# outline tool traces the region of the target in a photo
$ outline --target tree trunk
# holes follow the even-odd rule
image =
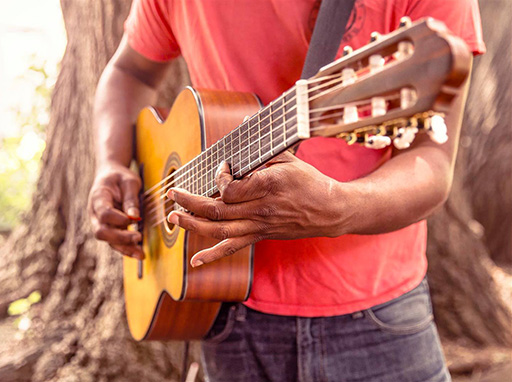
[[[463,338],[475,345],[512,345],[512,318],[510,310],[510,301],[505,301],[492,276],[498,272],[490,257],[504,264],[512,265],[512,162],[511,103],[512,73],[510,40],[512,36],[509,19],[511,4],[510,0],[481,1],[483,26],[488,52],[483,56],[476,59],[464,120],[461,142],[451,196],[441,211],[429,219],[429,274],[437,322],[444,337],[458,339]]]
[[[5,316],[8,304],[38,289],[43,295],[43,302],[31,310],[33,326],[26,336],[9,344],[10,350],[0,357],[0,381],[59,381],[178,381],[183,343],[135,343],[129,336],[126,325],[121,277],[121,257],[91,236],[86,209],[87,197],[94,173],[91,110],[95,87],[102,70],[117,46],[122,33],[122,24],[128,13],[129,2],[121,0],[61,0],[68,37],[68,44],[52,100],[50,124],[41,174],[30,211],[2,249],[0,283],[0,315]],[[511,343],[508,311],[495,291],[495,286],[489,272],[492,267],[488,258],[488,248],[475,232],[471,204],[476,193],[469,192],[462,178],[475,166],[471,165],[472,156],[465,148],[459,155],[458,174],[451,197],[446,207],[430,221],[431,239],[429,243],[430,275],[436,313],[442,334],[452,338],[465,338],[476,344]],[[184,63],[178,60],[174,66],[160,104],[169,106],[178,89],[187,82]],[[477,217],[486,228],[486,239],[495,229],[482,217]],[[488,145],[478,147],[484,153],[477,158],[489,155],[491,140]],[[484,12],[494,6],[499,10],[494,1],[483,3]],[[471,123],[485,117],[477,115],[465,120]],[[479,173],[489,176],[489,170],[477,166]],[[504,29],[508,28],[503,13],[499,16]],[[500,205],[497,201],[490,211],[497,214]],[[473,88],[477,87],[478,66],[475,70]],[[496,194],[497,185],[493,183],[487,190]],[[486,211],[473,202],[475,210]]]
[[[41,174],[33,200],[32,208],[2,251],[0,287],[3,292],[0,298],[0,312],[4,317],[9,303],[36,290],[42,291],[43,302],[33,320],[32,331],[22,340],[11,345],[19,351],[12,357],[3,356],[0,362],[0,378],[3,382],[12,381],[150,381],[177,380],[184,346],[180,343],[135,343],[128,334],[124,310],[121,256],[112,252],[106,244],[96,241],[91,234],[86,208],[88,194],[95,170],[94,163],[91,118],[93,97],[100,74],[119,43],[130,3],[122,0],[80,1],[62,0],[61,4],[68,37],[68,43],[58,80],[52,97],[51,116]],[[188,81],[183,62],[178,61],[174,65],[162,102],[169,106],[177,91]]]
[[[468,163],[464,173],[464,186],[468,191],[475,218],[483,227],[483,236],[492,258],[497,264],[512,267],[512,110],[511,106],[512,94],[512,29],[510,25],[510,16],[512,12],[512,0],[495,0],[482,2],[483,27],[489,53],[481,57],[475,69],[473,79],[473,92],[469,95],[466,119],[469,129],[465,131],[463,142],[464,148],[464,163]]]

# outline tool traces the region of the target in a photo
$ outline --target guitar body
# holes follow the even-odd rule
[[[166,216],[173,208],[172,202],[165,197],[165,192],[173,183],[179,185],[179,179],[174,179],[173,172],[191,160],[243,121],[244,117],[254,114],[261,106],[257,98],[253,94],[218,91],[198,91],[187,87],[177,98],[170,112],[147,108],[140,113],[136,128],[136,158],[143,182],[143,191],[151,191],[151,202],[141,211],[143,219],[140,228],[143,235],[143,248],[146,258],[142,261],[124,257],[124,286],[128,323],[132,336],[138,340],[199,339],[208,332],[220,308],[220,301],[242,301],[248,298],[252,279],[252,248],[247,248],[227,258],[196,268],[190,267],[190,260],[195,253],[216,244],[216,240],[189,233],[167,222]],[[151,186],[161,184],[153,190]]]

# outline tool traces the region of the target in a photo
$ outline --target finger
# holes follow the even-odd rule
[[[213,247],[199,252],[192,257],[191,262],[192,267],[195,267],[212,262],[221,258],[232,255],[239,250],[253,244],[258,241],[263,239],[262,237],[255,235],[247,235],[247,236],[231,238],[222,241]]]
[[[106,241],[110,244],[132,245],[140,243],[142,239],[140,232],[134,232],[120,229],[116,228],[103,224],[99,223],[99,221],[93,221],[93,225],[94,233],[96,239]]]
[[[115,250],[126,256],[140,260],[143,260],[145,257],[144,252],[143,252],[141,247],[140,246],[132,245],[130,246],[126,245],[114,244],[110,244],[111,247]]]
[[[252,200],[251,202],[232,204],[227,204],[220,200],[210,198],[192,194],[185,190],[174,188],[167,193],[168,197],[187,210],[199,216],[217,221],[222,220],[228,220],[243,219],[249,217],[254,208]]]
[[[266,190],[257,187],[257,183],[258,179],[254,179],[251,181],[252,176],[248,176],[239,180],[235,180],[231,174],[229,166],[226,162],[222,162],[219,166],[216,172],[215,179],[217,187],[221,195],[221,199],[226,203],[238,203],[258,199],[266,195]]]
[[[247,219],[263,221],[276,216],[278,212],[274,203],[264,203],[258,199],[247,202],[232,204],[226,204],[221,200],[209,198],[192,194],[185,190],[181,189],[171,189],[168,193],[169,197],[182,207],[200,217],[204,217],[214,221]]]
[[[170,213],[168,218],[169,222],[187,230],[201,235],[215,238],[220,240],[224,240],[231,237],[245,236],[249,234],[255,234],[259,232],[265,232],[266,228],[263,223],[258,223],[251,220],[232,220],[221,222],[217,222],[192,216],[186,213],[174,211]]]
[[[263,198],[270,194],[275,193],[279,186],[280,182],[278,176],[274,173],[265,169],[252,173],[251,175],[240,180],[235,180],[225,187],[224,192],[221,196],[223,201],[226,203],[239,203],[239,202],[255,200]]]
[[[94,204],[94,214],[95,216],[101,224],[109,225],[122,228],[125,228],[134,221],[127,216],[127,215],[111,206],[101,201]]]
[[[141,180],[138,178],[130,178],[132,177],[121,180],[121,188],[123,195],[123,209],[127,214],[131,218],[135,220],[139,220],[140,216],[139,205],[139,193],[141,186]]]

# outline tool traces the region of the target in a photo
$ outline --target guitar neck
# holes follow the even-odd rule
[[[294,86],[292,88],[250,117],[229,133],[175,172],[174,177],[177,181],[174,186],[184,188],[195,194],[211,197],[218,192],[215,182],[215,174],[219,165],[224,161],[230,165],[232,175],[236,178],[241,178],[282,152],[296,144],[300,139],[298,135],[296,94]]]

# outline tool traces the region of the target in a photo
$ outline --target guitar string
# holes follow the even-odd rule
[[[150,227],[153,228],[167,219],[166,214],[170,212],[174,209],[174,203],[168,208],[163,211],[164,218],[160,220],[157,220],[159,217],[159,213],[153,213],[158,210],[162,205],[161,201],[151,210],[144,215],[149,219],[149,223],[152,223],[152,221],[156,220]],[[361,108],[361,112],[369,111],[372,107],[368,104],[370,100],[357,102],[360,105],[366,105],[366,107]],[[207,196],[211,193],[217,189],[215,184],[205,191],[200,194],[202,196]],[[334,117],[333,115],[320,116],[322,117],[312,118],[316,121],[319,121],[323,119],[330,119]],[[243,172],[246,168],[250,168],[253,164],[261,160],[259,158],[254,161],[250,163],[240,170]],[[276,149],[282,145],[286,146],[286,142],[284,141],[277,146],[276,145]],[[316,113],[320,111],[316,109],[314,109],[309,112],[312,113]],[[296,133],[288,139],[292,139],[298,135]],[[205,169],[210,172],[214,167]],[[179,187],[179,185],[175,185],[171,187]],[[339,112],[341,113],[340,117],[342,117],[343,112]],[[165,206],[166,201],[164,201],[163,204]],[[163,197],[158,200],[164,199]],[[322,112],[325,110],[320,110]]]
[[[262,135],[257,139],[251,142],[250,146],[262,142],[269,138],[271,140],[263,145],[264,146],[259,145],[258,152],[262,151],[262,148],[266,149],[269,144],[272,148],[272,139],[278,139],[290,133],[289,130],[293,130],[296,126],[287,127],[286,125],[291,122],[296,118],[296,114],[286,121],[283,117],[284,122],[274,127],[277,129],[284,126],[286,131],[281,134],[272,136],[272,134],[276,134],[276,131],[271,130],[268,132]],[[187,183],[188,179],[186,179],[182,182],[180,182],[182,178],[192,171],[197,169],[200,166],[206,163],[207,165],[201,169],[201,177],[204,169],[207,174],[211,169],[208,165],[208,158],[205,158],[195,166],[189,169],[174,179],[173,180],[174,184],[179,184],[180,186]],[[143,202],[149,204],[155,201],[155,196],[157,201],[165,196],[166,191],[173,186],[170,182],[164,186],[164,187],[154,191],[151,197],[147,197]],[[228,156],[233,159],[236,156],[241,156],[243,152],[249,149],[249,147],[244,147]],[[243,147],[247,141],[248,142],[250,138],[249,137],[240,142]],[[261,134],[261,130],[251,134],[250,137]],[[263,132],[267,127],[272,126],[269,124],[262,128]],[[173,176],[172,174],[165,179],[170,180]],[[293,111],[294,107],[288,111]],[[244,160],[240,162],[243,164]]]
[[[158,203],[166,197],[166,191],[173,187],[178,187],[182,186],[186,184],[187,180],[180,182],[175,181],[166,185],[162,190],[159,197],[155,200],[149,201],[151,202],[144,203],[145,209],[149,208],[153,204],[152,209],[156,203],[156,208],[159,208]],[[272,156],[272,150],[261,156],[257,159],[251,162],[247,165],[239,170],[241,172],[252,165],[260,160],[268,153]],[[298,134],[294,134],[288,137],[281,143],[275,147],[276,149],[283,144],[286,145],[287,141],[294,138]],[[264,135],[255,142],[260,142],[264,140],[272,134],[272,130]],[[276,127],[284,126],[288,123],[296,119],[296,115]],[[284,132],[272,138],[277,140],[282,137],[286,137],[287,132],[282,131]],[[207,173],[213,170],[213,167],[206,166],[203,170]],[[266,148],[267,146],[271,146],[272,142],[267,142],[266,144],[260,147],[260,149]],[[148,213],[152,212],[151,209]],[[201,171],[201,177],[203,172]]]
[[[270,126],[273,114],[284,109],[285,106],[289,104],[296,99],[296,95],[294,97],[284,102],[280,107],[273,111],[267,116],[260,120],[258,123],[260,123],[268,118],[270,123],[262,127],[259,127],[257,133],[266,128]],[[160,185],[166,181],[173,176],[169,176],[158,183],[154,185],[143,194],[143,196],[147,197]],[[227,137],[231,135],[236,130],[244,124],[240,124],[238,127],[233,130],[220,140],[214,143],[210,148],[214,147],[214,146]],[[260,116],[259,112],[253,116],[246,122],[249,122],[255,118]],[[286,96],[293,88],[288,91],[282,94],[280,98],[284,99]],[[189,171],[193,169],[204,162],[206,158],[197,164],[192,168],[187,171]],[[205,153],[203,152],[187,163],[190,163],[203,154]],[[290,110],[285,110],[285,114],[293,110],[293,106]],[[273,104],[272,103],[266,106],[269,107]],[[278,119],[282,117],[281,116],[276,118]]]
[[[341,73],[337,73],[331,75],[314,78],[308,80],[308,86],[316,82],[320,82],[332,79],[336,79],[327,83],[323,83],[315,88],[309,89],[308,87],[308,93],[311,93],[323,88],[330,86],[337,82],[341,79]],[[296,99],[295,95],[294,97],[287,101],[277,109],[271,112],[268,116],[264,117],[264,119],[271,117],[274,112],[281,110],[285,106],[292,101]],[[169,179],[164,179],[158,183],[154,185],[143,194],[145,196],[149,196],[150,193],[161,184]],[[358,73],[364,72],[368,72],[368,68],[364,67],[355,72],[356,82],[365,77],[360,77]],[[284,92],[280,97],[281,99],[285,99],[286,96],[292,92],[295,91],[295,87],[292,88]],[[315,100],[319,96],[324,95],[327,91],[331,91],[333,89],[329,89],[317,94]],[[273,100],[267,107],[272,105],[274,102]],[[259,115],[256,113],[251,119]],[[230,133],[225,136],[232,134]],[[169,176],[169,178],[173,176]]]
[[[174,201],[170,207],[165,209],[163,213],[165,217],[161,220],[154,222],[151,226],[151,228],[153,228],[165,221],[166,221],[167,217],[166,215],[171,212],[174,208]],[[202,196],[207,196],[212,192],[216,190],[216,185],[212,186],[214,187],[211,187],[201,194],[199,195]],[[159,218],[158,213],[154,214],[152,213],[149,217],[150,212],[147,212],[149,213],[145,216],[150,219],[155,218]],[[248,165],[247,164],[246,168],[250,168],[250,166],[254,163],[258,163],[259,159],[252,162]],[[162,204],[158,206],[157,207],[157,208],[152,210],[151,212],[154,212],[154,211],[159,209],[160,208]],[[289,138],[292,139],[298,135],[294,133],[294,135]],[[279,146],[276,147],[276,148],[283,144],[286,146],[283,141]],[[165,208],[165,202],[167,201],[163,202]],[[151,220],[149,220],[149,223],[151,223]]]
[[[173,187],[180,187],[187,182],[180,182],[175,181],[168,184],[160,191],[160,197],[146,204],[146,209],[151,208],[146,215],[152,214],[156,209],[160,208],[160,200],[165,199],[167,190]],[[310,122],[316,122],[327,119],[330,119],[343,116],[343,111],[340,112],[323,116],[310,118]],[[369,104],[370,100],[363,100],[356,103],[352,103],[350,104],[360,106],[365,105],[365,107],[360,107],[358,111],[362,112],[369,111],[371,107]],[[310,114],[332,110],[340,109],[340,106],[333,106],[331,107],[327,107],[310,110]],[[261,161],[261,157],[255,161],[251,162],[247,165],[239,170],[242,173],[246,168],[250,168],[254,162]],[[207,165],[205,168],[201,169],[201,177],[203,172],[208,173],[213,170],[213,166],[211,167]],[[296,116],[291,118],[291,119],[275,127],[280,127],[293,120]],[[262,136],[260,140],[263,140],[273,132],[271,131]],[[286,145],[286,141],[282,141],[276,148],[282,145]],[[276,137],[278,139],[285,135],[285,132],[284,132]],[[206,191],[206,196],[209,192],[215,188],[211,188]],[[272,142],[267,142],[264,147],[271,145]],[[389,100],[397,97],[384,97]],[[316,131],[317,129],[311,127],[311,131]],[[207,184],[213,181],[207,180]],[[296,134],[289,138],[290,139],[296,136]],[[238,152],[233,155],[237,155],[240,153]],[[270,154],[272,156],[271,151]]]
[[[150,197],[157,187],[171,178],[172,178],[172,174],[168,176],[161,181],[153,186],[145,192],[144,192],[143,196],[146,198]],[[296,100],[296,95],[294,97],[286,101],[277,109],[273,111],[267,116],[262,119],[264,120],[268,118],[270,122],[273,114],[283,109],[287,105]],[[290,93],[296,89],[293,88],[282,94],[281,98],[283,99]],[[206,158],[191,168],[186,172],[193,170],[208,159]],[[271,122],[263,127],[260,127],[259,130],[265,129],[271,125]],[[290,110],[285,110],[284,114],[293,110],[293,106]],[[189,163],[196,159],[200,155],[204,153],[201,153],[189,162]],[[258,116],[258,113],[251,118],[252,119]],[[211,147],[215,146],[220,140],[213,145]],[[232,132],[227,134],[226,136],[231,135]],[[330,85],[323,85],[324,88]],[[281,118],[283,116],[278,116],[277,119]],[[308,90],[308,94],[312,91]],[[184,175],[185,174],[180,174],[180,176]],[[239,153],[237,152],[235,155]],[[158,190],[155,191],[158,192]]]
[[[275,113],[283,109],[287,105],[296,100],[296,96],[293,96],[291,99],[287,100],[277,109],[273,111],[267,116],[262,119],[262,121],[268,118],[270,119]],[[164,179],[158,183],[154,185],[143,194],[145,197],[149,196],[153,191],[156,188],[161,184],[169,179]],[[282,94],[279,98],[284,99],[288,95],[294,91],[295,91],[295,87],[293,87]],[[332,84],[322,84],[321,86],[316,88],[313,90],[308,89],[308,93],[312,93],[320,88],[324,88],[329,86]],[[316,79],[308,80],[308,86],[310,81],[316,82],[324,80],[324,77]],[[254,114],[249,121],[258,116],[258,114]],[[260,130],[266,128],[271,124],[269,124],[261,128],[260,126]],[[202,154],[201,153],[189,162],[191,162]],[[339,77],[341,76],[335,75],[327,77]],[[293,108],[284,112],[286,113],[293,110]],[[234,130],[226,135],[226,136],[230,135]],[[211,146],[212,147],[220,141],[220,140]],[[267,107],[272,105],[274,103],[270,103]],[[200,164],[204,162],[204,160],[199,163]],[[173,176],[169,176],[169,178]]]
[[[149,211],[146,215],[149,219],[149,224],[153,220],[157,220],[150,226],[153,228],[167,219],[166,215],[174,209],[175,209],[175,204],[173,203],[169,208],[165,208],[164,213],[163,211],[164,219],[158,220],[158,214],[153,214],[154,211],[160,208],[162,204],[157,205],[153,210]],[[330,119],[336,117],[340,117],[344,116],[342,111],[337,113],[310,119],[311,122],[320,121],[323,119]],[[362,113],[371,110],[371,105],[368,104],[370,100],[364,101],[364,100],[357,103],[357,105],[365,105],[359,109]],[[213,194],[218,191],[216,186],[214,183],[212,188],[211,187],[202,193],[201,196],[208,196],[209,194]],[[339,107],[325,107],[311,110],[310,112],[315,113],[329,111],[326,109],[335,109]],[[261,158],[259,158],[254,161],[249,163],[244,167],[239,170],[242,172],[247,168],[251,168],[251,166],[259,161],[262,163]],[[388,101],[400,98],[397,94],[396,96],[383,97]],[[282,141],[276,148],[277,149],[282,145],[286,146],[286,141]],[[295,134],[288,139],[294,139],[298,134]],[[210,171],[214,168],[212,167],[204,170]],[[166,202],[164,200],[164,208]],[[313,127],[312,130],[316,130]],[[180,187],[177,184],[176,187]]]
[[[281,99],[285,100],[285,102],[276,109],[277,110],[270,111],[269,115],[263,118],[263,120],[269,118],[269,124],[265,125],[263,128],[259,127],[258,131],[251,135],[247,140],[254,135],[260,132],[261,130],[266,128],[270,126],[272,122],[272,116],[277,112],[282,110],[287,105],[296,99],[296,96],[286,101],[285,98],[290,93],[296,89],[292,88],[280,95]],[[308,93],[312,93],[322,88],[328,87],[332,85],[336,88],[335,83],[341,79],[341,75],[335,74],[334,75],[321,77],[317,79],[308,80],[308,85],[313,82],[325,81],[326,79],[330,79],[334,78],[335,80],[324,83],[319,86],[315,88],[308,89]],[[155,185],[146,191],[143,195],[145,195],[145,199],[157,197],[162,194],[165,190],[155,190],[157,187],[168,180],[174,176],[171,174]],[[209,158],[206,155],[203,160],[189,169],[184,173],[180,174],[178,178],[185,176],[189,172],[196,169],[205,162],[207,162]],[[332,87],[317,94],[311,99],[315,99],[325,94],[329,91],[332,91]],[[229,156],[233,159],[236,155],[240,155],[244,149],[242,149]],[[292,111],[295,108],[293,107],[289,110],[284,110],[284,115],[288,112]],[[368,70],[365,68],[356,72],[356,76],[358,72],[359,72]],[[220,142],[220,140],[210,147],[211,148]],[[270,104],[266,107],[271,107],[275,101]],[[283,114],[282,114],[276,119],[283,118]],[[250,120],[260,115],[256,114]],[[333,107],[336,108],[342,107],[342,105]],[[362,78],[357,78],[358,81],[365,77],[360,77]],[[198,157],[204,153],[204,152],[196,156]],[[338,87],[343,85],[342,82]],[[151,195],[154,191],[156,194]],[[167,189],[171,187],[166,186]],[[227,135],[231,135],[232,132]],[[269,134],[273,133],[271,131]],[[256,143],[257,141],[253,142]]]

